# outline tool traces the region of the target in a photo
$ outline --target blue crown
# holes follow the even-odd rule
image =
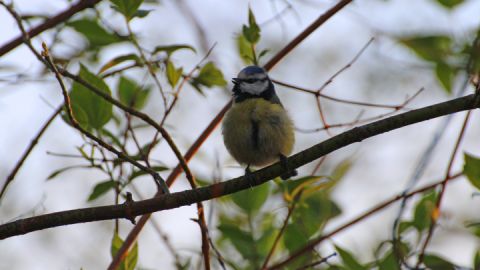
[[[246,66],[241,72],[241,73],[245,73],[247,75],[251,75],[261,73],[265,73],[265,70],[262,68],[258,66]]]

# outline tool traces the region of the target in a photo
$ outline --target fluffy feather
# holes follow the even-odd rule
[[[231,155],[241,164],[257,166],[263,166],[277,161],[281,155],[287,156],[291,153],[294,143],[294,137],[293,124],[285,110],[280,104],[271,102],[262,98],[249,98],[239,103],[235,103],[227,113],[223,122],[222,131],[225,144]]]

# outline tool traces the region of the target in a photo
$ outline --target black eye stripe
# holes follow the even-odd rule
[[[267,80],[266,78],[261,78],[263,79],[244,79],[243,82],[250,84],[257,82],[263,82]]]

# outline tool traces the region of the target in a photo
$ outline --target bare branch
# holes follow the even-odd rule
[[[102,0],[81,0],[66,10],[52,17],[41,24],[33,28],[27,32],[29,38],[34,37],[43,32],[55,26],[68,20],[74,15],[79,12],[87,8],[92,7]],[[22,43],[24,39],[24,35],[22,33],[21,35],[4,45],[0,49],[0,56],[2,56],[9,52],[18,46]]]
[[[11,172],[7,177],[4,184],[3,185],[0,192],[0,199],[2,198],[8,186],[13,180],[21,167],[33,149],[37,144],[39,140],[50,125],[56,117],[61,111],[63,107],[63,105],[59,107],[58,107],[41,128],[39,131],[31,141],[29,145],[18,162],[17,163]]]

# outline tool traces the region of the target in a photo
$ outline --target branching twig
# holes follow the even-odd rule
[[[360,119],[362,113],[359,114],[356,118],[356,119],[350,122],[341,123],[335,124],[331,124],[328,126],[324,126],[319,128],[311,129],[304,129],[298,128],[296,129],[300,132],[307,133],[311,133],[334,128],[348,127],[353,126],[358,124],[367,123],[376,120],[384,118],[388,116],[390,116],[405,108],[405,106],[409,103],[415,98],[422,92],[424,91],[424,88],[420,88],[412,97],[407,98],[404,102],[391,111],[387,113],[381,114],[374,116],[362,119]]]
[[[141,58],[143,62],[147,67],[147,69],[149,73],[154,81],[161,95],[164,105],[164,110],[168,109],[167,108],[167,100],[164,92],[159,80],[151,63],[146,57],[145,53],[136,39],[136,38],[130,26],[129,22],[126,17],[125,19],[126,25],[130,39],[139,53]]]
[[[344,71],[352,66],[354,62],[356,62],[358,59],[368,47],[374,40],[373,36],[362,48],[354,57],[352,60],[343,67],[340,69],[329,78],[317,91],[319,93],[325,89],[329,84],[333,82],[334,79]]]
[[[103,141],[82,127],[80,125],[73,115],[73,113],[68,92],[63,82],[61,75],[56,66],[53,62],[51,58],[47,47],[45,43],[42,44],[43,48],[42,55],[51,68],[54,73],[57,80],[61,87],[64,98],[64,101],[68,117],[72,125],[83,134],[97,143],[103,147],[116,155],[120,158],[128,162],[142,170],[150,173],[155,180],[162,192],[167,193],[169,192],[168,187],[165,182],[158,173],[151,169],[139,163],[127,155],[116,149],[112,146]]]
[[[313,90],[298,86],[284,82],[273,79],[271,81],[279,85],[297,90],[311,94],[317,96],[333,101],[346,104],[354,105],[371,107],[382,108],[396,109],[402,106],[402,104],[396,105],[382,104],[366,102],[363,102],[351,100],[338,98],[323,94],[315,90]]]

